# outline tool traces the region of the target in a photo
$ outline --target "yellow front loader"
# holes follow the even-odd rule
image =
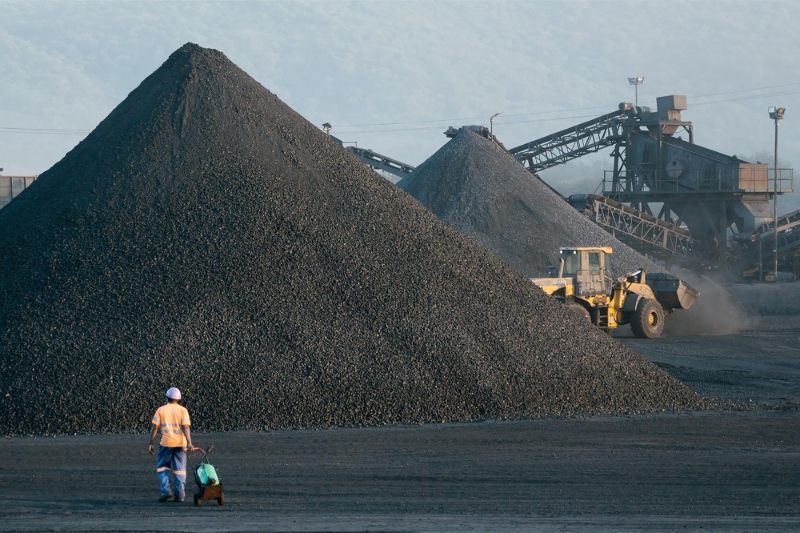
[[[622,325],[629,324],[635,336],[642,338],[657,338],[663,332],[665,316],[677,310],[690,308],[699,295],[698,291],[683,281],[666,274],[655,273],[647,274],[641,269],[615,280],[610,277],[610,256],[613,252],[610,247],[577,247],[560,249],[560,265],[557,270],[554,266],[549,273],[557,277],[530,279],[548,294],[555,297],[596,326],[608,332]]]

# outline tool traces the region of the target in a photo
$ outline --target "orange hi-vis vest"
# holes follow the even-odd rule
[[[189,414],[186,408],[176,403],[170,403],[159,408],[152,419],[152,423],[160,427],[162,435],[160,443],[161,447],[186,447],[187,443],[182,427],[191,425]]]

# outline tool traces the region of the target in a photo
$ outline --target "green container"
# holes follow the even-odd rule
[[[203,486],[208,485],[215,485],[219,483],[219,480],[216,472],[213,466],[209,464],[202,464],[197,467],[196,471],[198,478]]]

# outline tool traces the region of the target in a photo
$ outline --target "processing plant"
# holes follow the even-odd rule
[[[565,199],[594,222],[642,253],[670,264],[703,269],[713,268],[740,272],[746,276],[753,276],[774,260],[773,249],[784,264],[800,263],[800,210],[777,217],[777,233],[772,205],[774,196],[794,191],[793,168],[773,169],[761,162],[753,163],[695,144],[693,124],[683,119],[680,112],[687,110],[686,96],[671,95],[658,98],[656,109],[624,102],[614,111],[508,150],[526,168],[534,174],[592,153],[611,148],[614,169],[605,172],[599,192],[573,195]],[[351,152],[368,165],[402,177],[413,171],[414,167],[368,150],[348,147]],[[452,137],[465,128],[497,141],[487,128],[479,126],[447,129],[445,135]]]

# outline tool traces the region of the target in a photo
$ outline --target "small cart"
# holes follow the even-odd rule
[[[195,506],[200,506],[202,501],[212,500],[216,500],[220,506],[226,505],[223,490],[223,485],[220,481],[213,466],[208,462],[208,456],[213,450],[213,446],[206,451],[199,448],[194,448],[190,454],[190,459],[199,458],[195,464],[192,460],[192,469],[195,481],[199,490],[194,496],[194,500]]]

